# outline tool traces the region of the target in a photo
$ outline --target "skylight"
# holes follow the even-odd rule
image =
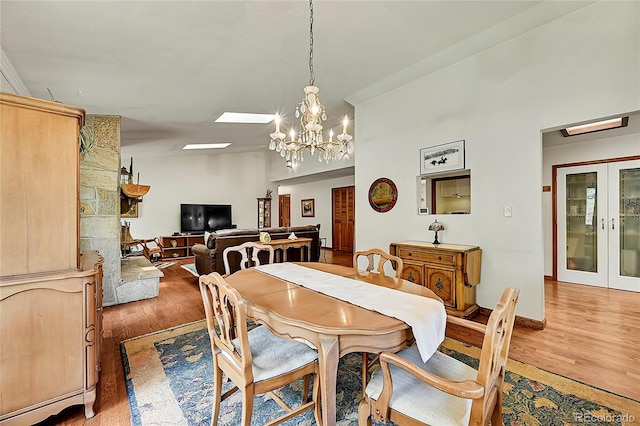
[[[231,143],[210,143],[208,144],[189,144],[185,145],[182,149],[184,150],[205,149],[220,149],[228,147]]]
[[[261,124],[268,123],[274,120],[275,116],[274,114],[241,113],[225,112],[217,118],[214,122],[221,123],[240,123],[257,124]]]
[[[611,129],[622,127],[626,127],[628,123],[628,116],[626,117],[619,117],[611,119],[594,122],[576,126],[566,128],[561,130],[562,133],[565,137]]]

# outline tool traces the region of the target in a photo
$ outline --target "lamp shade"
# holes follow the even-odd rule
[[[432,231],[441,231],[445,229],[444,225],[436,220],[434,222],[430,224],[428,229]]]

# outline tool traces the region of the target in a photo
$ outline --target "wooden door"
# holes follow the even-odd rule
[[[290,227],[290,194],[278,195],[279,201],[279,227]]]
[[[332,248],[335,250],[353,252],[354,247],[355,225],[355,186],[348,186],[350,187],[332,188]]]

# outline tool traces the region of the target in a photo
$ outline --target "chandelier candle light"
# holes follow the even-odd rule
[[[432,244],[436,244],[437,245],[441,243],[438,240],[438,231],[442,231],[445,229],[443,224],[437,221],[437,219],[432,223],[430,224],[428,229],[431,231],[435,231],[435,238]]]
[[[287,163],[294,165],[299,161],[304,161],[303,153],[307,148],[313,156],[316,150],[320,151],[318,158],[321,163],[324,159],[328,165],[329,160],[338,160],[346,154],[351,152],[353,147],[352,136],[346,132],[349,120],[346,114],[343,120],[342,133],[338,134],[334,142],[334,131],[330,128],[328,140],[324,140],[322,122],[327,119],[325,108],[320,102],[318,94],[320,89],[315,86],[315,74],[313,68],[313,7],[312,0],[310,0],[310,41],[309,60],[310,80],[309,85],[304,88],[304,96],[302,102],[296,108],[295,116],[300,119],[301,128],[298,133],[292,126],[290,130],[290,139],[286,140],[287,135],[280,130],[281,118],[278,114],[275,117],[276,131],[270,134],[271,140],[268,148],[280,153]]]

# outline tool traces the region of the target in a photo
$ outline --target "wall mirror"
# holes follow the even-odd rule
[[[470,170],[461,170],[453,172],[438,174],[417,176],[417,194],[418,214],[470,214],[471,210],[471,174]]]

